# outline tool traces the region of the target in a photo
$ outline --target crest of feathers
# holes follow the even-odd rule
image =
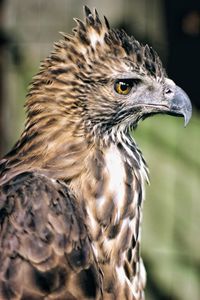
[[[95,8],[93,15],[87,6],[85,6],[85,22],[75,18],[74,19],[77,24],[77,27],[73,29],[73,34],[71,35],[61,32],[64,39],[54,44],[54,50],[50,56],[42,63],[41,70],[35,78],[33,82],[33,86],[30,90],[29,95],[36,91],[38,83],[41,84],[41,75],[44,80],[44,84],[51,83],[49,75],[53,81],[59,76],[70,71],[76,74],[79,73],[81,78],[86,82],[101,79],[101,76],[97,77],[91,71],[95,71],[92,65],[95,62],[97,68],[107,65],[109,65],[110,60],[122,58],[127,59],[131,64],[133,69],[143,68],[145,73],[149,72],[149,75],[160,78],[165,74],[160,60],[155,50],[147,45],[144,46],[137,41],[134,37],[129,37],[123,29],[119,30],[111,29],[108,20],[104,16],[104,23],[101,22],[98,13]],[[77,69],[70,69],[70,61],[72,66]],[[102,70],[98,68],[98,73]],[[47,78],[45,79],[45,74]]]
[[[102,85],[108,82],[110,78],[110,74],[113,73],[113,59],[115,62],[114,66],[117,72],[117,62],[124,58],[124,63],[130,66],[131,70],[136,70],[140,69],[141,73],[143,72],[161,80],[165,73],[160,60],[157,54],[152,48],[147,45],[143,46],[133,37],[129,37],[124,30],[118,30],[111,29],[105,16],[104,23],[102,23],[96,10],[92,14],[89,8],[85,7],[85,22],[75,18],[77,25],[73,30],[72,35],[62,33],[63,39],[54,45],[54,49],[50,56],[42,63],[40,71],[34,79],[30,90],[28,96],[27,106],[28,110],[28,117],[32,117],[40,109],[32,99],[44,88],[52,87],[51,92],[59,92],[53,88],[55,82],[61,91],[63,86],[70,86],[67,96],[81,99],[81,94],[85,93],[84,87],[88,85],[92,87],[97,83]],[[82,101],[81,105],[83,108],[84,104]]]

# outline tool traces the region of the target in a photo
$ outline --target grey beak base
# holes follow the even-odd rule
[[[192,107],[191,102],[189,98],[185,92],[179,87],[177,85],[174,97],[171,101],[170,110],[171,113],[173,114],[182,115],[184,118],[184,125],[186,126],[189,122],[190,119],[192,115]]]

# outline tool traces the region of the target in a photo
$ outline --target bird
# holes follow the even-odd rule
[[[134,138],[134,133],[141,121],[156,114],[166,114],[183,117],[187,126],[192,114],[192,108],[190,100],[186,93],[169,78],[156,51],[152,47],[142,44],[121,29],[112,29],[106,17],[101,19],[96,9],[92,11],[85,5],[84,10],[84,20],[75,19],[76,25],[71,34],[62,33],[62,39],[54,44],[53,50],[41,64],[40,69],[34,77],[26,98],[26,122],[23,132],[16,145],[0,160],[0,300],[7,300],[54,300],[102,299],[109,300],[143,300],[145,296],[146,272],[140,252],[142,215],[145,187],[149,180],[149,171],[143,155]]]

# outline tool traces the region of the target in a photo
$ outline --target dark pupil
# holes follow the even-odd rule
[[[123,82],[119,83],[121,84],[121,89],[122,91],[126,91],[128,87],[128,84]]]

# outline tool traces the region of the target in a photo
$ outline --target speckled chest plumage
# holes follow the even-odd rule
[[[116,137],[115,142],[108,143],[107,147],[94,151],[88,171],[83,184],[83,197],[87,199],[86,204],[87,220],[87,225],[93,241],[92,245],[98,262],[102,269],[104,276],[104,289],[105,297],[108,292],[114,294],[117,299],[143,299],[143,291],[145,283],[145,272],[142,261],[140,257],[140,228],[142,213],[142,203],[144,199],[144,181],[148,180],[147,169],[141,154],[131,137],[123,135],[119,133]]]

